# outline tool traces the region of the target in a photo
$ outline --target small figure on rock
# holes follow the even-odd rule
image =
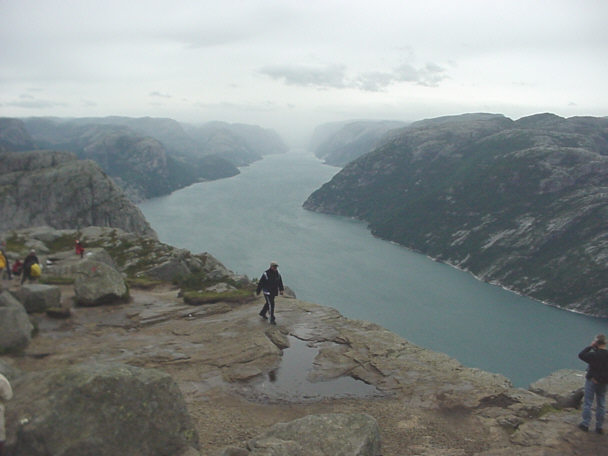
[[[270,264],[270,268],[264,271],[258,283],[256,293],[258,296],[262,290],[265,298],[265,304],[259,314],[263,319],[267,319],[267,314],[269,311],[271,324],[276,324],[274,312],[275,308],[275,298],[279,293],[283,296],[284,288],[282,278],[278,270],[278,264],[273,261]]]
[[[31,250],[29,254],[26,257],[23,264],[21,283],[22,284],[27,280],[31,281],[33,279],[39,277],[41,272],[40,265],[39,261],[35,253],[35,250]]]
[[[0,456],[4,455],[4,445],[6,440],[5,421],[4,412],[5,408],[4,403],[12,398],[13,392],[10,384],[8,380],[4,375],[0,374]]]
[[[603,334],[598,334],[590,345],[586,347],[577,356],[588,364],[584,393],[584,401],[582,415],[582,421],[579,425],[579,428],[586,432],[589,430],[592,414],[591,410],[594,400],[596,401],[596,416],[595,431],[599,434],[603,434],[603,424],[605,413],[606,390],[608,383],[608,350],[606,350],[606,336]]]
[[[82,244],[79,240],[76,240],[75,243],[75,250],[76,254],[83,258],[85,250]]]

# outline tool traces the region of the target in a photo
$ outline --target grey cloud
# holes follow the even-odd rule
[[[154,91],[149,93],[149,96],[155,97],[166,98],[172,98],[172,96],[168,94],[162,93],[158,91]]]
[[[445,68],[433,63],[428,63],[422,67],[418,68],[406,63],[391,71],[384,72],[380,71],[363,73],[349,80],[346,75],[346,69],[344,65],[329,65],[322,67],[318,67],[299,65],[279,65],[263,67],[260,72],[274,79],[283,80],[286,84],[322,88],[355,88],[365,91],[380,91],[392,84],[398,82],[408,82],[423,86],[434,87],[447,77]]]
[[[4,104],[6,106],[32,109],[64,107],[69,105],[66,103],[60,102],[56,102],[48,100],[36,99],[30,96],[21,96],[19,101],[11,101]]]
[[[343,88],[347,87],[345,80],[345,67],[341,65],[313,66],[292,65],[275,65],[263,67],[258,71],[274,79],[284,80],[285,84],[292,85],[308,86],[320,88]]]

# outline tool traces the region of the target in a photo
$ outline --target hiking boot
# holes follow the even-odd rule
[[[261,312],[259,314],[261,318],[263,318],[265,320],[269,319],[268,318],[265,313]]]
[[[587,426],[582,423],[581,423],[578,425],[579,429],[580,429],[585,432],[588,432],[589,429],[588,426]]]
[[[602,434],[604,433],[602,428],[596,428],[595,432],[598,434]]]
[[[270,321],[270,324],[275,325],[276,325],[276,321],[273,317]]]

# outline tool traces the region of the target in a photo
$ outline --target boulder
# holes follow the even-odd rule
[[[84,306],[91,306],[123,301],[128,298],[128,289],[123,275],[116,269],[103,262],[87,259],[82,262],[79,271],[74,282],[75,300],[77,304]]]
[[[531,384],[529,390],[545,397],[554,399],[556,408],[565,408],[567,407],[578,408],[584,394],[585,372],[580,370],[562,369],[554,373]]]
[[[84,363],[61,369],[31,373],[14,384],[15,395],[7,414],[7,441],[10,454],[19,454],[32,456],[53,455],[124,455],[143,456],[199,454],[194,448],[198,447],[198,436],[189,416],[181,392],[171,376],[156,369],[145,369],[117,363]]]
[[[15,295],[28,313],[38,313],[45,312],[51,308],[56,308],[61,306],[61,292],[59,287],[51,285],[37,284],[25,284],[18,289],[15,293]]]
[[[17,350],[24,348],[30,343],[33,327],[22,304],[13,297],[7,290],[0,294],[0,353]]]
[[[170,282],[180,277],[186,276],[191,273],[191,272],[186,263],[180,258],[173,258],[147,270],[145,274],[151,277]]]
[[[337,456],[380,456],[380,437],[378,424],[374,418],[365,414],[324,414],[322,415],[311,415],[286,423],[279,423],[270,428],[265,434],[249,441],[247,445],[251,455],[318,456],[332,455]]]

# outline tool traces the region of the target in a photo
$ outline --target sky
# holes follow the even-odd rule
[[[118,115],[136,117],[169,117],[181,122],[202,123],[215,120],[253,124],[277,130],[287,141],[297,146],[321,123],[356,119],[386,119],[407,121],[472,112],[500,113],[514,119],[541,112],[550,112],[566,117],[581,115],[608,116],[608,0],[593,0],[243,0],[0,0],[0,117],[62,116],[74,117]]]

